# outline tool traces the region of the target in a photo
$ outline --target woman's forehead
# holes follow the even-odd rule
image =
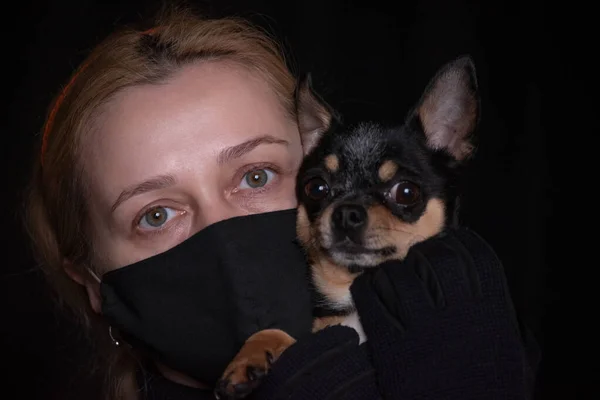
[[[267,135],[289,141],[293,143],[300,140],[288,116],[275,93],[261,76],[244,68],[217,62],[205,62],[188,66],[162,84],[132,87],[116,96],[99,117],[98,129],[89,138],[84,162],[98,184],[105,186],[118,186],[127,185],[125,181],[138,179],[151,173],[162,174],[166,167],[174,163],[207,162],[215,161],[220,149],[238,144],[252,138]]]

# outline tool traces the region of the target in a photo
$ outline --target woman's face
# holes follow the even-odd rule
[[[89,137],[83,162],[89,184],[90,214],[96,265],[104,272],[153,256],[178,244],[208,225],[231,217],[286,209],[295,207],[295,175],[301,161],[302,151],[297,125],[284,110],[276,95],[259,75],[237,66],[220,62],[205,62],[185,67],[164,84],[133,87],[119,94],[100,115],[99,130]]]

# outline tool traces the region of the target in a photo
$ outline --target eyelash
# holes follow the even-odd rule
[[[133,225],[134,231],[141,235],[146,236],[153,236],[162,234],[167,230],[171,229],[172,225],[168,221],[160,227],[153,229],[145,229],[140,227],[142,221],[145,216],[151,211],[158,208],[163,208],[168,209],[174,211],[176,215],[170,218],[172,219],[176,218],[180,216],[186,212],[184,211],[175,209],[175,208],[161,204],[162,203],[156,203],[143,209],[133,221]]]
[[[269,191],[273,185],[280,177],[280,168],[270,163],[261,163],[257,164],[247,165],[241,168],[240,168],[239,172],[234,175],[236,177],[234,182],[237,182],[236,187],[233,192],[241,195],[249,197]],[[257,188],[244,188],[240,189],[239,186],[246,175],[251,172],[257,170],[261,170],[261,169],[273,171],[274,176],[271,181],[264,186]]]
[[[235,190],[234,191],[235,194],[245,198],[249,198],[268,192],[276,181],[280,178],[280,168],[270,163],[261,163],[257,164],[247,165],[239,169],[235,175],[234,182],[238,182]],[[160,207],[173,210],[173,208],[159,203],[155,203],[143,209],[136,217],[133,222],[134,230],[140,234],[148,237],[161,235],[172,227],[171,223],[167,222],[162,226],[155,229],[141,229],[140,226],[142,220],[146,214],[155,209]],[[264,186],[255,189],[249,188],[238,188],[245,176],[250,172],[262,169],[267,169],[273,172],[274,176],[271,181]],[[176,215],[171,219],[179,217],[184,211],[175,210]]]

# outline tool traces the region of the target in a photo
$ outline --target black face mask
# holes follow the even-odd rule
[[[285,210],[228,219],[211,225],[170,250],[131,265],[106,273],[101,282],[102,312],[121,333],[128,343],[147,352],[158,361],[207,384],[214,384],[249,336],[262,329],[278,328],[297,338],[310,333],[312,321],[307,266],[304,254],[297,243],[295,230],[296,210]]]

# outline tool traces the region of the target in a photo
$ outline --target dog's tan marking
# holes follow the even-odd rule
[[[310,247],[311,239],[312,236],[311,231],[311,224],[308,218],[307,211],[303,205],[299,205],[297,213],[297,221],[296,228],[297,236],[301,243],[306,247]]]
[[[329,205],[321,214],[316,222],[314,223],[316,231],[314,235],[319,244],[328,247],[332,244],[330,242],[332,235],[332,226],[331,228],[332,214],[334,209],[334,205]]]
[[[329,316],[325,317],[315,318],[313,322],[313,327],[312,329],[313,333],[321,330],[327,327],[335,325],[340,325],[344,321],[344,317],[342,316]]]
[[[338,172],[337,171],[339,167],[339,158],[334,154],[330,154],[324,160],[326,168],[332,173]]]
[[[384,162],[383,162],[378,171],[378,175],[380,179],[382,182],[386,182],[393,178],[396,173],[398,169],[398,165],[393,161],[392,160],[388,160]]]
[[[412,224],[404,222],[392,215],[389,209],[382,205],[377,205],[368,209],[369,221],[366,234],[370,241],[374,242],[375,246],[379,248],[390,246],[396,247],[396,253],[382,258],[381,262],[392,259],[401,259],[405,257],[410,247],[416,243],[420,242],[437,234],[443,229],[445,217],[445,208],[443,202],[439,199],[435,198],[428,201],[425,211],[419,220]]]
[[[298,208],[297,225],[297,235],[299,240],[305,249],[311,261],[311,269],[313,281],[317,288],[326,298],[331,300],[331,305],[337,305],[341,307],[347,306],[351,302],[351,298],[349,294],[349,288],[353,280],[359,274],[353,274],[349,272],[347,268],[333,263],[320,249],[320,244],[323,243],[325,235],[330,235],[330,223],[332,207],[328,207],[312,225],[308,219],[306,210],[301,204]]]
[[[226,390],[227,394],[231,394],[235,393],[235,386],[242,383],[252,385],[258,385],[260,381],[252,381],[248,375],[248,367],[262,371],[266,374],[271,366],[288,347],[295,343],[295,339],[283,331],[276,329],[267,329],[258,332],[248,338],[238,353],[226,369],[222,376],[221,381],[226,384]]]
[[[297,222],[297,236],[308,253],[312,256],[317,256],[321,245],[328,245],[328,239],[331,235],[331,216],[333,207],[327,207],[317,219],[312,223],[308,218],[307,211],[303,205],[298,205]]]
[[[324,255],[319,253],[312,256],[313,260],[311,267],[313,281],[318,291],[326,297],[330,302],[329,306],[333,308],[337,307],[344,308],[352,305],[352,301],[349,289],[353,281],[360,273],[350,273],[347,267],[340,266],[332,262]]]

